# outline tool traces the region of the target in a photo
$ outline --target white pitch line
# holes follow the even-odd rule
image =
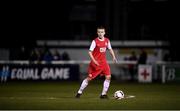
[[[59,99],[55,97],[0,97],[0,99],[49,99],[53,100],[54,99]]]
[[[12,99],[16,100],[29,99],[42,99],[45,100],[43,99],[48,100],[56,100],[61,98],[53,97],[16,97],[10,96],[12,97],[0,97],[0,99],[9,99],[14,100]],[[126,99],[135,98],[135,96],[133,95],[125,95],[125,97],[121,99]],[[115,99],[113,96],[111,99]],[[92,99],[92,98],[91,97],[91,99]],[[95,97],[95,99],[96,99],[96,98]]]
[[[116,100],[120,100],[125,99],[135,98],[135,96],[133,95],[125,95],[125,97],[120,99],[116,99]],[[113,96],[112,99],[115,99]]]
[[[135,98],[135,96],[133,95],[129,95],[125,96],[125,98]]]

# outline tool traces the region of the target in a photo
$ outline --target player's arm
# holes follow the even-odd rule
[[[109,49],[110,53],[112,56],[114,62],[117,63],[117,60],[114,53],[113,49]]]
[[[117,60],[113,50],[111,46],[110,41],[108,43],[108,48],[110,52],[110,53],[112,56],[114,62],[117,63]]]
[[[96,44],[94,40],[93,40],[89,49],[89,53],[88,53],[92,61],[97,65],[99,65],[99,64],[95,59],[92,53],[92,52],[96,46]]]
[[[92,51],[89,51],[89,55],[92,61],[97,65],[99,65],[99,63],[97,62],[92,54]]]

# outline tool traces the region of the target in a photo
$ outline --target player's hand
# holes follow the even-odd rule
[[[99,66],[99,63],[96,61],[93,62],[98,66]]]
[[[116,58],[113,58],[113,62],[116,63],[118,62]]]

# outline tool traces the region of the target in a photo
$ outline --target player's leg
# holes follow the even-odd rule
[[[81,94],[82,96],[83,91],[88,85],[89,81],[93,80],[89,77],[88,77],[86,78],[85,78],[81,84],[81,85],[76,96],[76,98],[80,98]]]
[[[111,77],[110,68],[108,64],[106,65],[105,65],[103,73],[105,74],[105,79],[103,84],[103,88],[100,98],[107,98],[107,93],[110,85]]]
[[[77,96],[76,94],[76,98],[80,98],[81,94],[82,96],[83,91],[88,85],[89,81],[90,81],[98,76],[102,70],[98,67],[97,67],[92,64],[90,64],[88,68],[88,77],[85,79],[83,81],[81,85],[79,90],[78,91]]]
[[[76,97],[76,98],[80,98],[80,97],[82,94],[84,90],[88,85],[89,82],[98,76],[101,72],[101,70],[97,70],[96,72],[89,74],[87,78],[83,80],[82,85],[81,83],[80,89],[79,89],[77,94]]]
[[[107,98],[107,94],[110,84],[111,79],[111,75],[106,75],[105,77],[107,78],[105,79],[103,84],[103,88],[100,98]]]

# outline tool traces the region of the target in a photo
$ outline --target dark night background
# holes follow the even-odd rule
[[[125,40],[129,41],[134,40],[155,40],[170,41],[170,48],[171,55],[175,60],[179,60],[178,56],[180,55],[179,53],[175,53],[173,49],[177,47],[176,39],[169,34],[169,9],[168,0],[63,0],[54,2],[52,1],[44,2],[29,2],[8,2],[1,5],[5,6],[2,9],[2,29],[0,47],[3,48],[12,48],[24,46],[27,47],[35,47],[36,43],[36,40],[91,40],[95,35],[97,25],[104,25],[107,29],[108,36],[110,36],[111,40],[118,40],[122,41]]]

